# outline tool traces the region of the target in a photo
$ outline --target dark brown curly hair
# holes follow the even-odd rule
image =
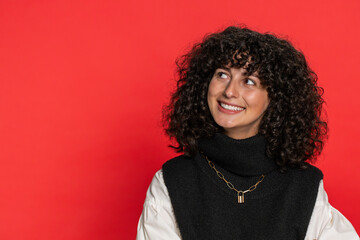
[[[322,117],[323,89],[317,85],[317,76],[309,67],[303,54],[294,48],[289,41],[279,38],[272,34],[262,34],[243,27],[230,26],[223,31],[206,36],[202,42],[195,44],[191,50],[176,61],[178,77],[176,91],[172,94],[170,102],[163,110],[163,119],[166,133],[171,139],[175,139],[178,145],[172,147],[188,156],[193,156],[198,150],[197,141],[200,137],[213,135],[219,132],[224,132],[224,129],[217,125],[211,115],[207,102],[208,86],[216,69],[228,66],[239,68],[246,68],[248,75],[257,72],[262,86],[266,87],[270,103],[262,118],[259,128],[259,134],[264,135],[268,142],[267,149],[267,155],[275,160],[280,168],[295,167],[302,168],[306,166],[305,161],[314,161],[323,149],[324,141],[327,137],[327,122]]]

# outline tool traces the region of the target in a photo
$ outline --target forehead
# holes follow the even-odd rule
[[[219,68],[230,70],[232,68],[243,69],[247,70],[245,72],[246,75],[253,75],[257,77],[258,77],[258,74],[259,66],[255,66],[252,55],[251,57],[247,52],[239,52],[237,49],[231,56],[228,60],[224,61]]]

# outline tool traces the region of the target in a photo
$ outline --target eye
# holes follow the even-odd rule
[[[226,79],[228,76],[226,73],[222,72],[218,72],[217,75],[218,77],[222,79]]]
[[[255,81],[254,81],[250,79],[246,79],[245,82],[247,85],[255,85]]]

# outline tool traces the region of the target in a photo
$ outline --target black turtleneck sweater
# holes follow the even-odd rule
[[[199,153],[193,158],[180,156],[170,160],[163,165],[164,178],[174,210],[176,220],[183,240],[206,239],[226,240],[241,239],[304,239],[316,199],[319,182],[322,178],[322,172],[309,164],[305,170],[291,169],[284,173],[280,173],[274,161],[266,156],[266,139],[260,135],[237,141],[222,134],[217,134],[209,138],[203,138],[198,141],[199,150],[204,154]],[[246,190],[257,182],[262,174],[266,176],[254,191],[245,194],[245,203],[237,203],[237,193],[229,188],[224,181],[220,179],[209,165],[203,154],[207,157],[235,188],[241,190]]]

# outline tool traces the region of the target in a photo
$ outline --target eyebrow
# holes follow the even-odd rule
[[[248,76],[252,76],[258,78],[259,78],[259,74],[256,72],[254,72],[250,75]]]
[[[223,69],[228,71],[231,72],[231,68],[224,66],[222,67],[217,68],[219,69]],[[247,76],[253,76],[254,77],[259,78],[259,76],[257,72],[254,72],[251,74]],[[246,73],[248,73],[247,70]]]
[[[218,69],[222,69],[226,70],[230,72],[231,70],[231,68],[224,66],[223,67],[219,67]]]

